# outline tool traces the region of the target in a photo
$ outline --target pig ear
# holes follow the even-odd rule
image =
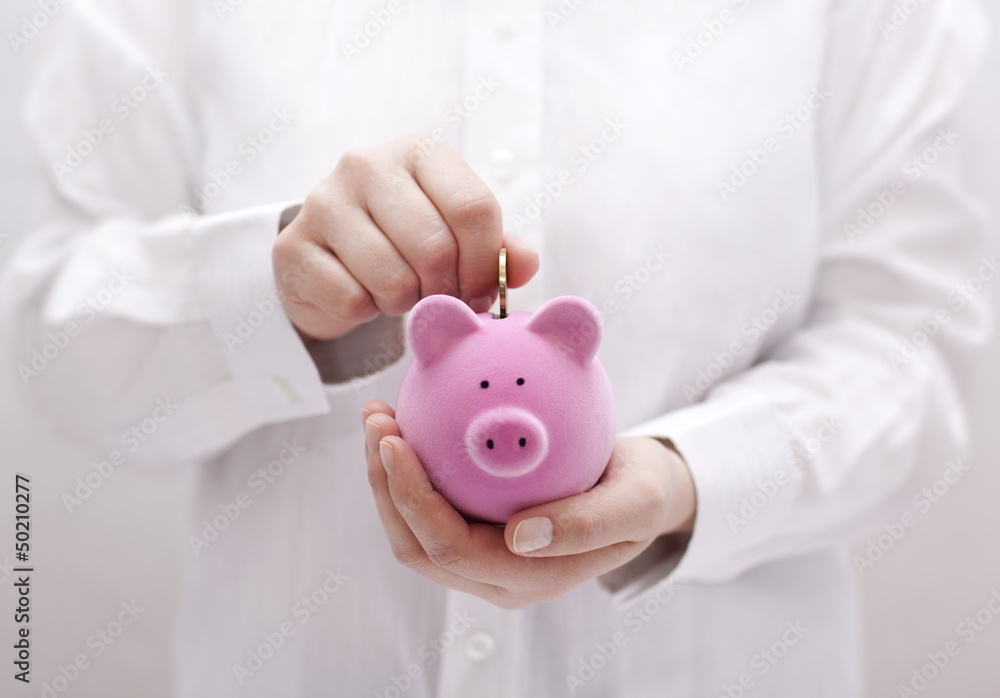
[[[602,339],[602,325],[599,313],[590,303],[581,298],[573,296],[565,296],[550,300],[531,316],[526,326],[532,332],[545,336],[583,365],[587,365],[594,359]]]
[[[420,300],[411,311],[407,324],[407,338],[418,362],[423,366],[427,366],[434,362],[442,352],[456,340],[480,329],[481,322],[474,312],[463,302],[453,297],[445,295],[433,295]]]

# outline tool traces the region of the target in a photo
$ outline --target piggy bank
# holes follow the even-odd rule
[[[502,524],[518,511],[588,490],[597,482],[609,460],[615,440],[615,406],[610,382],[596,355],[603,334],[599,312],[581,297],[553,298],[534,313],[513,313],[501,320],[488,313],[476,314],[457,298],[437,294],[421,300],[410,313],[406,333],[415,358],[404,375],[397,401],[396,417],[403,438],[414,448],[435,488],[469,519]]]

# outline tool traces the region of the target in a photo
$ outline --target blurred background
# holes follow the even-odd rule
[[[171,695],[171,624],[178,601],[182,556],[186,554],[187,504],[193,476],[191,471],[140,472],[124,468],[100,488],[86,505],[69,515],[61,500],[102,456],[67,445],[19,413],[8,398],[13,371],[0,373],[0,503],[0,636],[4,648],[13,637],[14,580],[4,572],[13,561],[13,472],[25,472],[33,478],[33,558],[37,567],[32,598],[33,682],[29,688],[13,685],[8,650],[4,651],[1,696],[85,696],[163,698]],[[871,697],[902,695],[896,689],[956,635],[956,625],[985,607],[995,589],[1000,599],[1000,466],[1000,341],[975,384],[966,387],[972,397],[974,438],[970,472],[862,577],[868,690]],[[27,201],[40,174],[20,123],[20,106],[32,50],[31,43],[15,54],[5,38],[0,55],[0,265],[4,264],[23,236]],[[962,136],[968,186],[991,211],[995,250],[1000,250],[1000,129],[1000,46],[994,43],[967,97],[956,129]],[[919,695],[923,698],[997,698],[1000,688],[1000,614]],[[84,671],[44,693],[44,681],[50,685],[79,653],[93,654],[124,603],[134,602],[143,611]],[[32,0],[7,0],[0,8],[0,28],[5,36],[40,7]],[[982,0],[996,32],[1000,22],[1000,0]],[[986,288],[1000,301],[1000,283]]]

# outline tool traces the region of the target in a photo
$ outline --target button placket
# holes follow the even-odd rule
[[[542,179],[542,133],[544,8],[538,0],[510,0],[502,6],[483,0],[471,0],[468,5],[466,50],[467,58],[460,102],[475,104],[475,111],[469,110],[462,121],[462,157],[477,171],[496,196],[504,212],[505,229],[516,232],[541,252],[541,225],[538,219],[518,230],[513,224],[513,215],[523,216],[526,201],[540,190]],[[463,698],[472,694],[480,698],[505,698],[514,694],[519,658],[517,643],[521,635],[521,612],[506,611],[478,597],[449,590],[444,622],[464,612],[473,621],[462,641],[461,650],[445,653],[440,666],[439,695],[443,698]],[[540,304],[540,298],[531,299],[532,287],[539,293],[539,283],[518,292],[518,306],[524,310]]]
[[[444,654],[441,663],[438,695],[442,698],[464,698],[472,694],[479,698],[500,698],[510,694],[508,683],[511,678],[510,669],[515,653],[510,641],[517,633],[519,627],[519,613],[506,611],[478,597],[455,591],[448,591],[444,620],[446,626],[457,618],[463,619],[467,627],[457,646]]]
[[[517,233],[537,249],[541,246],[541,217],[525,217],[526,202],[540,191],[543,177],[542,148],[543,61],[544,7],[536,0],[511,0],[498,9],[496,4],[475,0],[469,4],[466,72],[463,85],[464,95],[473,95],[484,78],[498,85],[463,123],[463,156],[481,176],[497,197],[504,212],[505,228]],[[515,214],[521,223],[520,228],[513,223]]]

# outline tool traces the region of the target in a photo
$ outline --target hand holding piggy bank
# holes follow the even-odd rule
[[[402,437],[413,447],[434,486],[456,509],[472,519],[502,524],[520,510],[587,491],[597,482],[609,461],[615,441],[615,404],[608,377],[596,357],[602,334],[600,317],[595,308],[582,298],[564,296],[547,302],[535,313],[514,313],[500,320],[487,313],[477,315],[462,302],[450,296],[436,295],[423,299],[413,308],[407,324],[408,340],[416,357],[404,377],[397,401],[396,416]]]

